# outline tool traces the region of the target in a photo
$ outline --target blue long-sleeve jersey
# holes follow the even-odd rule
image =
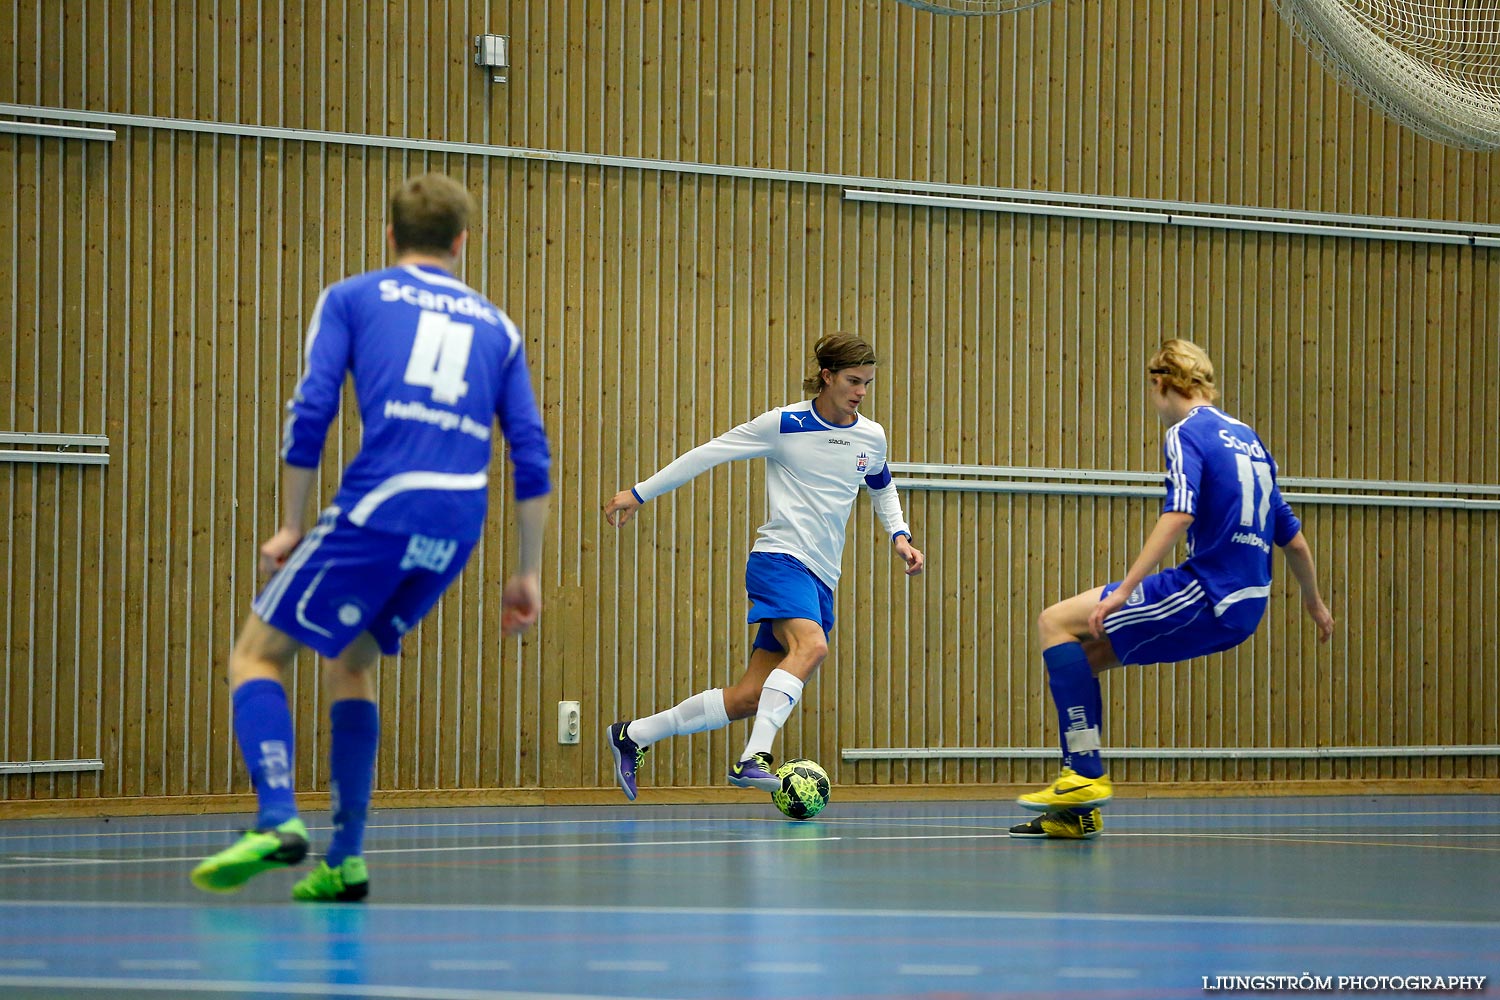
[[[348,278],[325,289],[317,302],[307,334],[304,372],[290,401],[282,457],[290,466],[317,467],[329,425],[336,414],[345,373],[352,373],[364,431],[359,453],[345,471],[334,504],[354,524],[381,531],[468,540],[478,539],[486,513],[493,427],[496,417],[509,446],[518,501],[549,493],[550,452],[530,382],[521,335],[506,313],[442,269],[430,266],[396,266]]]
[[[1195,517],[1188,531],[1188,558],[1181,567],[1199,580],[1218,617],[1229,615],[1258,622],[1270,593],[1272,546],[1286,546],[1300,532],[1300,522],[1279,492],[1275,461],[1252,428],[1212,406],[1198,406],[1167,432],[1163,446],[1167,467],[1164,512],[1182,512]]]

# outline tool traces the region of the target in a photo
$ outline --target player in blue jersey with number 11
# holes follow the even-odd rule
[[[282,676],[303,645],[323,655],[331,723],[330,770],[334,834],[323,862],[293,887],[293,898],[309,901],[355,901],[370,888],[361,848],[379,732],[372,671],[381,654],[398,654],[402,637],[430,610],[464,566],[485,522],[495,420],[507,440],[513,466],[521,564],[502,590],[501,630],[516,635],[539,616],[541,539],[546,520],[550,456],[516,326],[502,311],[451,274],[466,240],[472,200],[461,184],[433,173],[403,184],[392,200],[388,239],[396,264],[331,285],[319,297],[307,332],[304,371],[288,408],[281,526],[261,548],[262,571],[275,572],[254,602],[230,657],[234,729],[258,797],[256,825],[232,846],[204,860],[192,873],[192,883],[209,892],[231,892],[262,871],[298,863],[309,845],[293,796],[293,729]],[[307,508],[324,442],[348,374],[353,377],[363,432],[359,453],[344,471],[338,493],[311,530],[306,530]]]
[[[1230,649],[1251,636],[1264,616],[1270,590],[1273,545],[1282,549],[1300,588],[1303,602],[1324,643],[1332,636],[1334,619],[1319,593],[1311,550],[1298,520],[1276,486],[1276,464],[1253,428],[1217,408],[1213,366],[1207,354],[1191,342],[1168,340],[1148,363],[1150,400],[1167,429],[1164,447],[1167,469],[1164,511],[1124,579],[1052,605],[1041,614],[1038,624],[1049,683],[1059,720],[1063,760],[1062,775],[1047,788],[1018,797],[1019,804],[1043,814],[1010,830],[1012,837],[1090,839],[1103,829],[1098,807],[1112,798],[1112,785],[1099,757],[1102,698],[1097,672],[1117,666],[1177,662]],[[1179,566],[1152,573],[1185,533],[1189,557]]]

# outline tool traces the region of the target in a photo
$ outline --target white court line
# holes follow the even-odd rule
[[[79,865],[109,864],[113,862],[108,859],[77,858],[37,857],[24,857],[14,856],[10,862],[0,863],[0,869],[48,867]]]
[[[1146,838],[1215,839],[1311,846],[1377,846],[1442,851],[1459,851],[1483,853],[1500,853],[1500,847],[1466,846],[1452,844],[1392,843],[1387,835],[1378,833],[1350,834],[1335,832],[1310,832],[1281,834],[1261,833],[1223,833],[1215,834],[1180,832],[1170,833],[1146,833],[1116,832],[1112,836],[1140,839]],[[1494,837],[1496,834],[1470,834],[1469,837]],[[1418,835],[1447,839],[1447,834]]]
[[[473,960],[451,959],[434,959],[429,962],[429,967],[436,971],[510,971],[513,967],[512,962],[501,960]]]
[[[860,841],[905,841],[928,840],[967,839],[1009,839],[1009,832],[977,834],[972,833],[958,834],[897,835],[861,836],[849,837],[845,839]]]
[[[897,970],[897,974],[911,976],[945,976],[956,977],[975,976],[979,974],[981,967],[977,965],[957,964],[950,965],[938,964],[901,964]]]
[[[201,962],[193,959],[120,959],[119,964],[122,969],[129,971],[196,971],[201,969]]]
[[[592,960],[585,963],[588,971],[606,972],[666,972],[669,968],[668,963],[654,960]]]
[[[754,962],[743,965],[743,971],[753,974],[790,975],[802,975],[823,974],[826,970],[824,965],[816,963],[779,962]]]
[[[529,851],[612,848],[644,848],[666,846],[732,846],[746,844],[778,844],[791,846],[810,843],[843,840],[842,836],[823,837],[725,838],[663,841],[635,841],[468,845],[441,847],[386,848],[366,850],[365,855],[464,853],[495,851]],[[169,857],[73,860],[69,859],[37,859],[31,866],[79,863],[89,863],[103,865],[143,865],[169,863],[183,863],[202,860],[202,855]],[[0,868],[29,866],[22,864],[10,865],[0,864]]]
[[[663,846],[734,846],[744,844],[775,844],[794,845],[808,843],[843,840],[838,836],[819,837],[723,838],[662,841],[631,841],[518,844],[482,845],[469,845],[432,848],[428,847],[396,848],[368,850],[365,854],[388,854],[469,852],[493,850],[547,850],[654,847]]]
[[[474,827],[485,828],[616,825],[628,822],[633,826],[657,824],[697,824],[702,825],[747,823],[786,826],[789,820],[779,816],[659,817],[639,819],[626,814],[632,807],[624,806],[580,807],[581,808],[617,808],[622,812],[620,817],[593,819],[548,819],[491,821],[486,820],[409,823],[368,823],[365,830],[438,830]],[[0,834],[0,841],[21,840],[98,839],[133,837],[157,837],[238,836],[245,832],[244,824],[237,827],[179,830],[39,833],[25,834]],[[313,833],[332,831],[333,826],[306,823],[307,829]],[[496,806],[484,808],[504,809],[533,807]],[[465,806],[425,808],[477,808]],[[993,816],[980,818],[995,820]]]
[[[0,959],[0,971],[10,970],[15,971],[38,971],[48,967],[47,961],[36,959]]]
[[[465,828],[498,828],[532,826],[567,826],[608,825],[628,822],[637,826],[653,824],[704,824],[727,823],[785,824],[786,820],[776,817],[739,816],[626,818],[623,814],[630,806],[554,807],[555,808],[619,808],[622,812],[622,817],[594,819],[537,819],[492,821],[486,820],[409,823],[370,823],[366,830],[435,830]],[[1111,807],[1110,817],[1117,819],[1157,819],[1292,818],[1367,818],[1371,817],[1472,816],[1500,818],[1500,810],[1383,810],[1377,811],[1140,813],[1120,811],[1118,805]],[[23,840],[93,839],[136,837],[184,837],[234,835],[244,833],[242,827],[183,830],[0,834],[0,841]],[[820,817],[816,822],[826,825],[940,826],[962,822],[992,823],[1003,821],[1004,816],[988,815],[939,816],[926,821],[919,817]],[[309,832],[329,832],[332,826],[308,824]],[[437,808],[536,808],[512,806],[477,807],[469,806],[450,806]],[[863,805],[889,805],[885,803],[859,803]],[[406,810],[392,807],[393,813]]]
[[[353,984],[264,982],[220,980],[196,980],[167,978],[10,976],[0,975],[0,986],[26,987],[44,989],[63,989],[143,992],[206,993],[248,995],[377,998],[381,1000],[651,1000],[651,998],[630,998],[614,992],[608,995],[547,993]]]
[[[1057,970],[1056,974],[1061,978],[1090,979],[1127,979],[1138,978],[1140,974],[1139,969],[1129,968],[1085,967],[1065,967]]]
[[[285,971],[358,971],[358,964],[352,960],[308,959],[282,959],[275,962],[276,967]]]
[[[366,850],[365,855],[387,855],[523,851],[582,850],[605,848],[641,848],[675,846],[730,846],[756,844],[794,845],[838,841],[872,841],[971,840],[1008,839],[1009,833],[961,833],[955,834],[860,835],[848,836],[696,839],[683,840],[540,843],[513,844],[507,843],[437,847],[384,848]],[[1435,839],[1500,839],[1500,832],[1482,833],[1415,832],[1401,833],[1310,831],[1280,833],[1107,830],[1109,838],[1211,839],[1326,843],[1338,840]],[[200,861],[203,855],[112,859],[32,858],[23,863],[0,863],[0,869],[73,865],[144,865]]]
[[[1110,829],[1110,834],[1118,836],[1171,838],[1192,837],[1216,837],[1228,839],[1290,839],[1312,837],[1334,837],[1352,839],[1428,838],[1437,839],[1484,838],[1500,838],[1500,832],[1482,833],[1414,832],[1403,833],[1347,832],[1340,830],[1321,830],[1278,833],[1245,831],[1241,832],[1200,833],[1185,831],[1122,831],[1117,833]]]
[[[908,910],[861,908],[823,908],[592,906],[501,904],[452,904],[381,902],[377,905],[380,912],[444,913],[593,914],[665,916],[709,916],[790,919],[842,919],[1054,922],[1060,920],[1096,923],[1215,924],[1234,926],[1278,926],[1467,929],[1494,931],[1495,921],[1465,921],[1358,918],[1219,915],[1192,913],[1170,914],[1014,911]],[[196,913],[204,911],[202,902],[51,900],[0,899],[2,907],[155,910],[172,909]],[[220,907],[224,910],[254,911],[261,908],[255,905]]]

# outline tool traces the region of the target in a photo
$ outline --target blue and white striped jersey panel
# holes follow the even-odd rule
[[[1300,532],[1300,523],[1279,492],[1275,461],[1252,428],[1211,406],[1199,406],[1167,431],[1163,447],[1166,463],[1164,512],[1188,513],[1195,517],[1188,531],[1188,559],[1181,567],[1199,580],[1217,615],[1222,616],[1242,601],[1264,601],[1270,593],[1272,546],[1285,546]],[[1244,610],[1258,614],[1264,603]]]
[[[645,502],[676,488],[718,464],[737,459],[765,458],[768,519],[760,528],[752,551],[791,554],[832,589],[839,579],[848,518],[861,487],[870,488],[877,513],[890,535],[909,533],[887,466],[887,441],[882,425],[862,416],[846,427],[824,422],[808,400],[773,409],[688,452],[634,488],[637,496]]]
[[[486,511],[493,428],[497,419],[509,446],[518,500],[543,495],[550,491],[550,451],[532,390],[521,335],[509,316],[464,284],[435,266],[400,266],[356,276],[329,287],[321,295],[308,331],[303,374],[290,402],[283,457],[291,466],[317,466],[330,424],[337,411],[344,378],[351,373],[364,429],[360,451],[345,471],[335,502],[355,524],[385,531],[469,540],[478,538]]]

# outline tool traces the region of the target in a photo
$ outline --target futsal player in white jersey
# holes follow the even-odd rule
[[[771,410],[682,455],[650,478],[614,496],[603,508],[607,521],[617,527],[627,522],[641,506],[730,460],[764,458],[769,519],[760,528],[745,570],[750,607],[748,622],[759,625],[746,673],[730,688],[705,690],[658,714],[610,725],[608,738],[620,786],[629,800],[637,797],[637,769],[647,748],[666,737],[719,729],[738,719],[756,717],[750,738],[728,776],[731,785],[773,791],[780,787],[770,751],[775,737],[802,695],[804,684],[825,658],[833,620],[833,591],[839,579],[847,523],[860,487],[866,487],[909,577],[923,571],[924,555],[914,547],[887,464],[887,441],[883,426],[858,413],[877,371],[874,349],[857,337],[838,333],[818,340],[803,390],[814,398]]]
[[[1059,720],[1063,765],[1060,777],[1046,788],[1019,796],[1018,804],[1043,814],[1010,830],[1011,836],[1044,839],[1092,839],[1103,829],[1099,808],[1112,797],[1112,784],[1101,760],[1102,695],[1097,673],[1117,666],[1178,662],[1234,648],[1253,634],[1264,615],[1270,592],[1273,548],[1281,548],[1299,585],[1303,604],[1324,643],[1332,636],[1334,620],[1319,592],[1311,549],[1292,510],[1279,493],[1276,463],[1254,429],[1218,408],[1213,366],[1207,353],[1187,340],[1171,339],[1148,362],[1149,398],[1161,421],[1168,425],[1163,449],[1167,467],[1163,513],[1123,579],[1048,606],[1037,623],[1050,687]],[[1153,572],[1185,534],[1188,542],[1185,562]]]

